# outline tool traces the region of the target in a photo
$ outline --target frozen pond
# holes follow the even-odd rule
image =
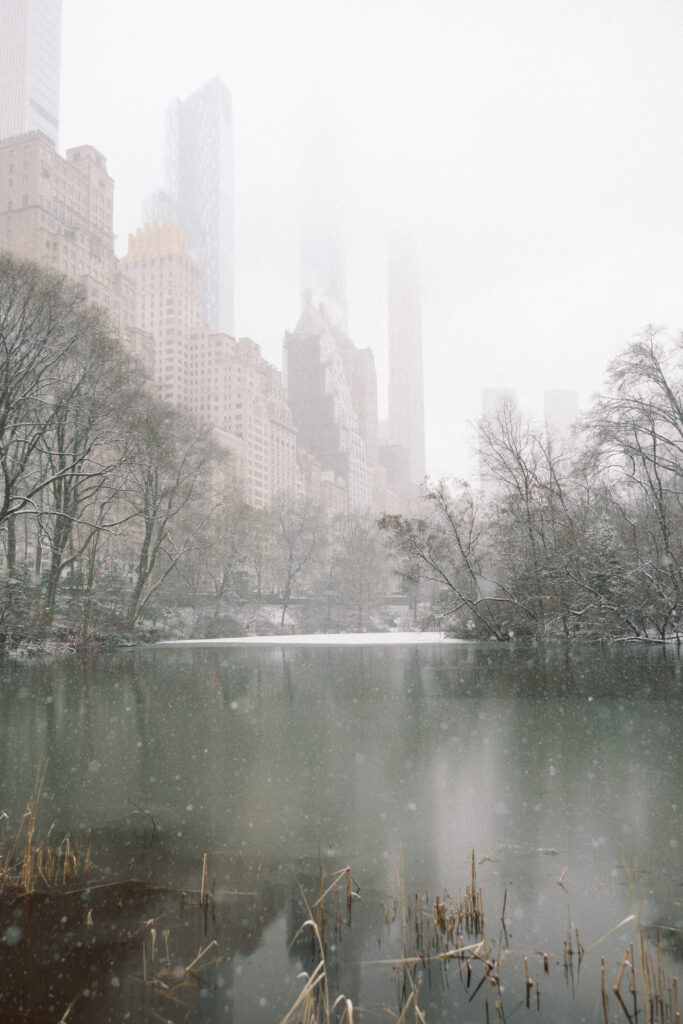
[[[160,647],[180,645],[184,647],[197,646],[203,647],[218,646],[320,646],[324,647],[337,646],[390,646],[397,645],[418,646],[440,644],[455,644],[465,642],[459,640],[447,638],[441,632],[419,632],[346,633],[298,634],[276,636],[253,636],[230,638],[220,638],[209,640],[175,641],[163,641],[156,645]]]
[[[16,824],[27,798],[31,770],[43,756],[49,759],[41,806],[44,826],[60,811],[55,833],[91,836],[92,889],[78,892],[66,908],[56,900],[0,921],[3,1009],[58,1020],[75,998],[68,1022],[177,1019],[154,977],[149,920],[171,948],[169,961],[188,964],[209,941],[218,942],[206,959],[221,959],[178,992],[178,1020],[268,1022],[279,1020],[297,992],[296,973],[311,968],[309,939],[293,940],[305,916],[299,886],[314,900],[323,861],[327,874],[349,864],[357,888],[350,928],[344,912],[327,952],[332,976],[365,1021],[389,1019],[381,1004],[396,1008],[400,977],[390,966],[369,963],[400,955],[402,943],[398,888],[413,903],[446,891],[454,896],[470,882],[474,848],[490,941],[510,948],[501,996],[506,1014],[526,1015],[523,955],[541,975],[539,1007],[532,999],[534,1020],[601,1021],[600,957],[605,955],[610,993],[624,951],[634,939],[634,922],[621,926],[569,973],[562,964],[569,919],[586,949],[634,911],[627,873],[635,869],[637,910],[652,936],[657,925],[674,975],[681,972],[683,852],[681,847],[682,715],[680,659],[672,649],[401,642],[397,633],[390,643],[304,645],[294,642],[177,645],[135,650],[85,663],[3,664],[0,694],[0,808]],[[427,1020],[485,1021],[483,991],[474,996],[455,963],[447,975],[437,962],[415,971]],[[200,887],[204,853],[215,894],[207,916],[177,894]],[[121,879],[136,880],[108,904],[94,884]],[[549,952],[549,972],[544,974],[540,954]]]

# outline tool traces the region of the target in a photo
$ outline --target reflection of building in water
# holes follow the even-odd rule
[[[128,877],[144,868],[155,884],[198,886],[204,849],[218,888],[256,892],[256,898],[221,897],[203,938],[203,914],[171,925],[171,947],[185,965],[214,936],[219,942],[218,987],[207,993],[208,1019],[271,1023],[283,1016],[270,1000],[287,997],[297,965],[287,946],[301,921],[294,906],[297,876],[309,894],[319,889],[318,840],[336,848],[336,867],[350,864],[362,894],[339,948],[340,984],[363,1007],[395,1006],[396,987],[390,971],[366,965],[400,951],[400,920],[390,938],[384,920],[380,890],[392,892],[402,849],[407,893],[456,891],[469,883],[473,848],[488,922],[497,929],[505,888],[511,937],[516,949],[552,948],[566,936],[566,898],[555,882],[567,864],[573,917],[585,935],[601,935],[631,911],[628,889],[614,873],[617,833],[627,836],[635,852],[654,837],[647,914],[675,906],[681,859],[679,818],[669,812],[680,800],[680,663],[674,653],[464,643],[408,650],[404,647],[315,649],[237,647],[142,650],[98,664],[55,664],[48,680],[39,666],[8,665],[0,695],[0,767],[28,776],[35,735],[45,738],[50,800],[65,800],[60,819],[65,828],[89,820],[114,875]],[[470,1009],[453,971],[446,991],[434,962],[421,990],[428,1020],[484,1016],[480,996]],[[593,1019],[593,984],[567,995],[563,974],[552,970],[541,989],[547,1019]],[[129,806],[127,793],[140,795],[160,827],[154,836],[148,817]],[[133,1000],[140,989],[127,960],[119,973]],[[11,814],[23,813],[23,795],[10,787]],[[157,915],[158,892],[138,921]],[[63,943],[68,933],[54,924],[54,940]],[[45,960],[35,961],[35,977],[43,976]],[[51,699],[21,700],[26,691]],[[68,785],[75,775],[88,785]],[[56,986],[62,998],[67,977]]]

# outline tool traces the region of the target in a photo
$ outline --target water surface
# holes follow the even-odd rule
[[[581,972],[566,974],[562,961],[569,920],[586,948],[634,910],[624,865],[637,868],[637,910],[648,927],[659,926],[679,977],[683,918],[681,833],[681,665],[674,651],[663,649],[470,644],[394,646],[182,646],[135,650],[87,663],[75,660],[3,665],[0,693],[0,808],[16,823],[25,803],[31,770],[44,756],[50,760],[41,805],[45,826],[59,813],[57,831],[90,836],[95,868],[89,890],[30,909],[17,905],[0,925],[0,958],[6,959],[4,1005],[22,1012],[62,1013],[75,997],[69,1020],[151,1020],[171,1004],[142,980],[142,945],[150,939],[144,923],[164,913],[156,931],[168,930],[172,964],[189,964],[199,949],[215,938],[220,961],[176,995],[191,1020],[253,1022],[277,1021],[292,998],[297,970],[311,967],[308,939],[292,941],[305,915],[299,892],[314,893],[321,872],[350,864],[360,895],[327,953],[334,979],[367,1021],[383,1017],[382,1002],[396,1007],[400,979],[391,968],[363,965],[401,952],[401,921],[394,921],[397,870],[403,862],[407,898],[465,889],[474,848],[490,936],[498,941],[505,897],[505,941],[511,950],[503,1000],[508,1013],[525,1000],[521,955],[550,954],[550,973],[542,979],[540,1008],[519,1009],[551,1021],[601,1020],[599,957],[605,955],[612,978],[634,931],[628,923],[582,963]],[[429,1019],[484,1020],[481,994],[473,999],[455,965],[447,975],[435,964],[416,973]],[[209,915],[177,897],[179,890],[199,888],[204,852],[217,890]],[[94,889],[95,882],[133,878],[123,895]],[[47,985],[44,961],[57,964]],[[101,927],[86,927],[88,909]]]

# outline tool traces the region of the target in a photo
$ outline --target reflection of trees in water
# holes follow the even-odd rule
[[[186,884],[200,872],[202,853],[209,851],[212,872],[232,886],[258,889],[269,870],[286,886],[298,873],[298,857],[315,857],[318,841],[333,845],[363,886],[392,884],[399,841],[403,846],[408,877],[432,888],[462,884],[473,844],[479,858],[508,843],[481,872],[488,914],[498,914],[505,884],[510,886],[508,906],[524,914],[515,927],[521,937],[531,919],[564,930],[568,899],[583,931],[609,901],[619,906],[628,896],[610,871],[619,868],[616,834],[652,838],[654,868],[675,873],[681,854],[674,846],[682,755],[674,737],[681,705],[676,681],[681,661],[669,651],[601,647],[467,644],[429,648],[233,648],[140,650],[89,665],[55,662],[48,674],[28,666],[9,670],[0,695],[0,763],[12,773],[1,783],[13,802],[28,789],[29,759],[49,753],[50,814],[65,797],[64,827],[90,820],[113,868]],[[376,933],[363,905],[338,956],[354,959],[360,944],[376,944]],[[151,822],[128,804],[128,794],[154,816],[158,832],[150,848]],[[569,850],[568,897],[555,885]],[[667,921],[664,896],[648,919]],[[300,923],[288,895],[289,935]],[[555,858],[533,852],[548,847],[559,848]],[[657,893],[673,891],[655,875]],[[538,908],[540,892],[554,915]]]
[[[250,957],[257,951],[265,931],[284,910],[284,889],[262,880],[254,897],[217,897],[205,918],[202,908],[185,905],[181,913],[176,893],[160,892],[135,881],[66,896],[37,896],[16,905],[6,904],[3,909],[15,923],[11,943],[3,943],[3,1013],[11,1019],[55,1019],[56,1010],[62,1013],[78,995],[68,1018],[76,1023],[143,1018],[142,1005],[169,1010],[169,1002],[155,996],[153,988],[142,983],[142,948],[144,943],[149,980],[164,969],[166,945],[163,932],[168,929],[168,946],[175,975],[166,973],[165,979],[171,986],[183,978],[180,968],[194,961],[198,950],[215,939],[221,963],[208,969],[200,984],[194,981],[176,993],[176,1010],[184,1005],[192,1020],[211,1022],[231,1020],[234,957]],[[151,955],[151,926],[156,925],[155,960]],[[86,925],[87,910],[92,910],[92,926]],[[47,964],[59,965],[53,970],[45,968]]]

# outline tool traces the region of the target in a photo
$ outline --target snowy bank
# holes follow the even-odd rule
[[[163,641],[158,642],[156,646],[214,646],[241,645],[336,646],[402,645],[449,644],[467,643],[468,641],[449,638],[439,632],[388,632],[384,633],[354,633],[253,636],[229,638]]]

